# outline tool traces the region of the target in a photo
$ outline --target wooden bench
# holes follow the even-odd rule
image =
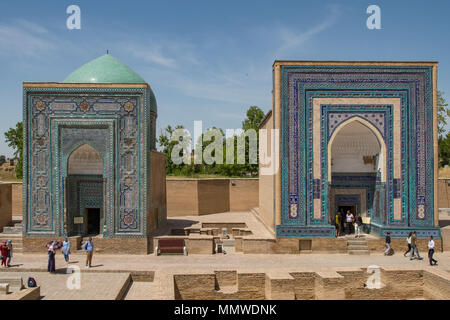
[[[156,256],[160,254],[161,253],[172,253],[170,254],[180,253],[186,255],[187,255],[187,251],[185,246],[184,239],[180,238],[160,238],[162,239],[158,239],[158,246],[155,247],[155,251],[154,252]]]

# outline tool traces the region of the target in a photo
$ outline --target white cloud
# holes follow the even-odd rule
[[[46,53],[50,50],[56,49],[57,47],[55,39],[48,35],[46,29],[33,23],[22,20],[16,20],[15,23],[9,24],[8,25],[2,24],[0,26],[0,55],[5,56],[5,55],[24,56],[38,57]]]
[[[323,21],[309,29],[304,32],[299,33],[299,32],[290,28],[284,27],[280,27],[278,36],[281,40],[281,44],[277,51],[277,56],[285,54],[295,49],[297,49],[303,44],[312,38],[316,35],[329,28],[335,23],[339,16],[340,12],[339,7],[335,5],[331,5],[329,8],[329,14]]]

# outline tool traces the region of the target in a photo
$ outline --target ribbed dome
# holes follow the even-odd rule
[[[147,83],[139,75],[127,66],[109,54],[106,54],[85,64],[70,74],[63,82],[66,83]]]

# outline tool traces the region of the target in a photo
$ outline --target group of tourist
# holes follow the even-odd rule
[[[58,241],[54,240],[49,242],[46,247],[48,252],[48,272],[52,273],[56,272],[55,260],[56,250],[62,247],[62,252],[67,265],[71,262],[69,257],[71,253],[70,248],[70,242],[68,238],[66,238],[62,243]],[[90,268],[92,263],[92,259],[94,248],[92,237],[89,237],[88,241],[87,241],[82,245],[82,249],[86,252],[86,268]]]
[[[11,240],[5,241],[7,240],[3,240],[1,245],[0,246],[1,262],[2,260],[1,265],[5,267],[11,267],[11,260],[13,256],[13,247],[12,242]]]
[[[406,239],[407,245],[407,249],[404,254],[405,258],[409,252],[410,254],[410,260],[414,259],[416,254],[418,260],[423,260],[419,253],[417,246],[417,235],[416,231],[410,233]],[[429,236],[428,245],[428,254],[429,262],[431,266],[436,265],[438,261],[433,258],[435,245],[433,238],[433,236]],[[391,247],[391,241],[390,232],[387,233],[385,240],[385,246],[384,255],[392,255],[393,251]]]
[[[350,234],[355,233],[355,238],[360,237],[360,230],[363,223],[361,216],[355,217],[349,209],[346,214],[342,211],[337,213],[335,217],[336,237],[338,237],[341,235]]]

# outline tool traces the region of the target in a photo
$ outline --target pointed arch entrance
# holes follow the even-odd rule
[[[104,174],[104,161],[100,153],[92,146],[86,143],[76,147],[70,154],[67,160],[67,175],[66,180],[67,200],[66,207],[68,211],[68,235],[94,236],[102,233],[102,229],[104,218]]]
[[[329,213],[330,221],[333,221],[336,214],[340,214],[343,219],[346,212],[350,211],[355,216],[370,217],[375,208],[379,208],[379,189],[386,181],[387,156],[385,140],[379,130],[368,121],[358,116],[355,116],[341,123],[334,131],[329,139],[327,156],[328,166],[329,200]]]

